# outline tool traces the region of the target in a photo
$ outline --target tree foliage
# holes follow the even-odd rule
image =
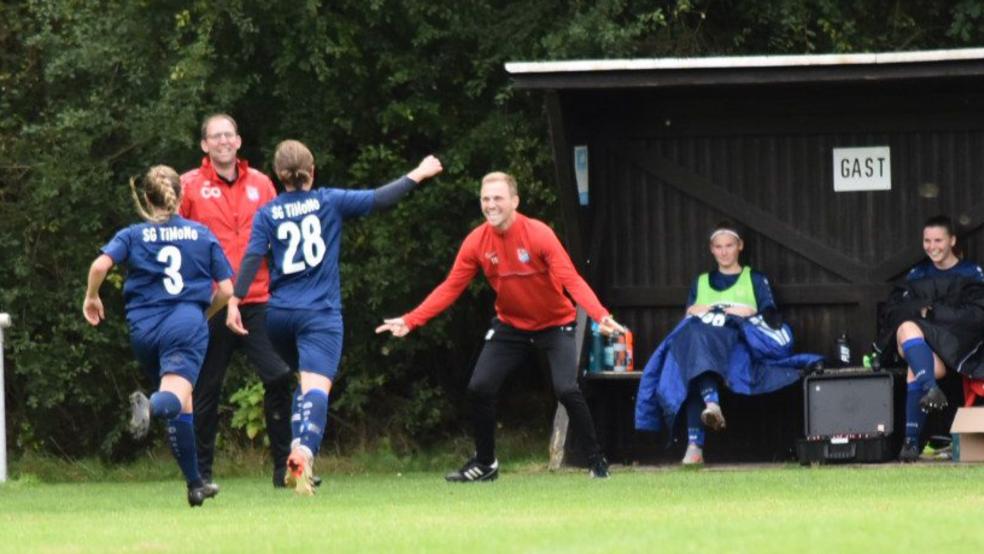
[[[79,313],[87,265],[116,229],[135,220],[126,188],[128,178],[159,162],[184,170],[198,164],[197,127],[203,114],[223,110],[237,117],[244,140],[242,155],[267,172],[271,150],[283,138],[297,138],[311,146],[317,159],[319,184],[369,187],[401,174],[429,152],[440,154],[447,172],[390,211],[347,226],[342,248],[343,297],[347,305],[345,349],[335,411],[356,436],[395,433],[422,441],[449,427],[483,327],[491,313],[489,290],[477,282],[449,313],[403,342],[373,336],[379,318],[408,310],[444,276],[465,233],[477,222],[476,179],[489,170],[504,169],[518,175],[526,212],[551,220],[555,203],[552,166],[539,96],[513,91],[502,64],[511,60],[863,51],[952,47],[974,44],[984,36],[984,1],[822,0],[529,1],[359,0],[264,2],[253,0],[140,1],[16,0],[0,4],[0,288],[0,310],[13,314],[6,359],[8,420],[17,446],[69,453],[124,453],[133,449],[122,435],[121,404],[141,379],[128,347],[120,294],[123,274],[116,270],[103,291],[110,317],[96,330],[87,326]]]

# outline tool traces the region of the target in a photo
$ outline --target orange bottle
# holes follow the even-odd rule
[[[626,349],[626,367],[627,371],[634,371],[634,345],[633,336],[632,332],[627,330],[625,335]]]

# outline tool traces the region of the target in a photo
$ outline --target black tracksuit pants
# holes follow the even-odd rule
[[[244,325],[249,332],[247,336],[239,336],[225,326],[226,310],[222,310],[209,321],[210,338],[207,351],[199,377],[193,392],[194,416],[200,474],[207,481],[211,480],[218,421],[218,409],[222,394],[222,388],[227,367],[235,350],[242,349],[251,365],[256,369],[264,388],[264,412],[275,472],[282,472],[285,467],[292,437],[290,424],[292,395],[294,384],[289,367],[275,352],[267,334],[266,325],[266,303],[242,305],[240,309]]]
[[[497,394],[506,377],[515,369],[523,364],[532,351],[541,351],[545,353],[549,363],[554,393],[561,404],[566,408],[574,431],[586,450],[585,454],[590,463],[596,461],[601,455],[591,414],[577,382],[577,366],[574,323],[535,331],[524,331],[510,326],[494,318],[467,389],[468,397],[471,405],[477,460],[490,465],[495,458],[495,427]]]

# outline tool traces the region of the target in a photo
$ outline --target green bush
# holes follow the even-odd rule
[[[231,427],[242,432],[249,440],[254,441],[259,437],[263,444],[268,445],[269,441],[263,433],[265,429],[265,423],[263,407],[263,397],[264,393],[262,383],[254,377],[250,382],[233,392],[230,396],[230,402],[233,408]]]

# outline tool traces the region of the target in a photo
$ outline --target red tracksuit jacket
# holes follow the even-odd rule
[[[608,311],[602,306],[594,293],[576,270],[567,253],[551,229],[541,221],[523,216],[517,212],[515,222],[502,234],[486,222],[472,231],[463,242],[449,275],[417,308],[403,316],[405,323],[412,329],[419,327],[451,305],[463,291],[480,267],[497,295],[495,306],[497,316],[503,323],[522,330],[533,331],[574,322],[576,313],[574,306],[568,297],[563,294],[564,289],[597,322],[608,315]]]
[[[245,160],[237,160],[238,174],[236,181],[230,185],[218,177],[207,156],[200,167],[181,175],[182,199],[179,211],[181,216],[200,222],[207,226],[218,240],[237,275],[249,240],[254,215],[261,206],[276,197],[276,191],[270,179],[262,173],[249,167]],[[247,295],[242,304],[266,302],[269,298],[269,271],[264,260]]]

